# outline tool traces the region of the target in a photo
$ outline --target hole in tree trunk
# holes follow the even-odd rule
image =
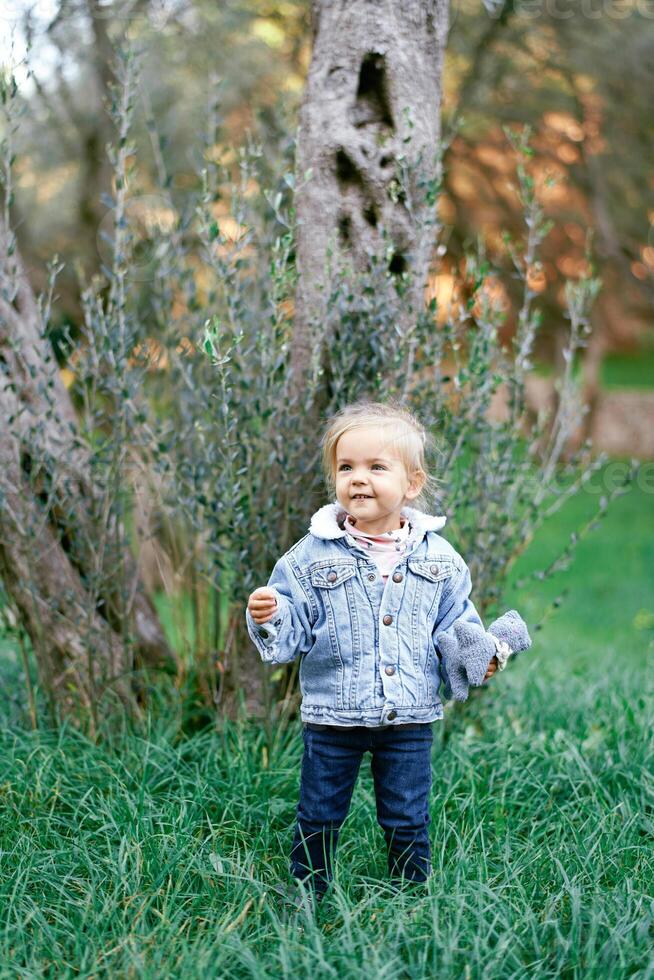
[[[392,257],[389,263],[389,271],[394,275],[400,275],[406,271],[407,265],[406,257],[401,253],[395,253]]]
[[[341,147],[336,154],[336,173],[339,184],[343,187],[350,186],[362,186],[362,178],[356,166],[348,154]]]
[[[70,531],[65,522],[66,514],[58,514],[56,504],[52,495],[52,476],[45,466],[36,472],[33,458],[29,450],[23,450],[20,454],[20,461],[21,469],[28,481],[30,490],[35,500],[40,503],[50,526],[58,536],[60,546],[65,553],[71,557],[71,563],[80,573],[84,580],[84,570],[72,559],[73,553],[73,539]]]
[[[370,52],[364,58],[360,69],[357,96],[357,125],[376,122],[394,129],[394,124],[389,101],[384,56],[374,52]]]
[[[26,451],[22,451],[20,455],[20,462],[21,468],[24,474],[29,477],[32,471],[32,458],[30,453]]]
[[[27,479],[30,490],[35,500],[45,506],[49,504],[48,488],[50,485],[49,474],[44,470],[35,470],[34,460],[29,450],[24,449],[20,453],[20,465],[23,473]]]
[[[363,214],[366,221],[371,227],[376,227],[378,220],[377,212],[374,204],[369,204],[364,210]]]
[[[351,243],[351,218],[347,215],[341,215],[338,220],[338,231],[341,243],[344,246],[349,246]]]

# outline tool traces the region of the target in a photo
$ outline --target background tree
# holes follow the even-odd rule
[[[45,333],[44,305],[35,300],[10,231],[0,224],[0,344],[3,370],[0,379],[0,407],[3,423],[0,439],[0,570],[7,593],[20,615],[22,626],[33,644],[43,686],[59,710],[87,717],[92,731],[98,730],[99,700],[111,692],[133,708],[132,673],[137,665],[160,667],[172,658],[155,610],[139,581],[139,572],[115,512],[107,511],[107,489],[94,478],[87,448],[79,437],[76,415]]]
[[[440,267],[432,276],[433,290],[445,297],[463,260],[464,245],[481,236],[492,258],[507,271],[500,229],[518,233],[521,207],[509,179],[511,164],[501,125],[529,122],[544,205],[556,224],[543,248],[542,265],[531,277],[542,298],[545,323],[535,351],[538,362],[553,363],[565,331],[563,282],[584,268],[586,230],[594,230],[592,255],[605,286],[593,313],[593,341],[584,356],[597,361],[612,351],[646,352],[654,270],[647,119],[652,115],[647,94],[654,84],[646,7],[635,2],[595,9],[594,5],[501,2],[484,8],[476,0],[457,0],[451,6],[443,97],[444,185],[437,214],[445,229]],[[100,190],[107,192],[104,147],[107,121],[98,84],[106,63],[94,24],[114,43],[126,32],[144,47],[142,103],[134,121],[135,140],[143,161],[141,193],[156,189],[162,162],[170,178],[173,199],[193,185],[195,165],[191,149],[203,119],[208,71],[224,79],[221,98],[226,132],[237,140],[279,101],[293,120],[311,56],[308,2],[256,0],[217,5],[196,0],[119,0],[93,8],[89,0],[61,3],[54,18],[38,18],[39,5],[15,0],[10,11],[31,10],[32,66],[37,82],[20,136],[14,224],[31,279],[38,291],[46,285],[43,270],[55,250],[67,264],[59,278],[60,303],[52,321],[55,343],[63,312],[72,329],[80,321],[79,288],[74,270],[81,265],[88,275],[97,268],[103,245],[82,216],[107,211],[102,203],[90,206],[97,176]],[[520,290],[505,277],[506,337],[515,329]],[[153,142],[154,119],[163,139],[159,148]],[[0,20],[7,44],[11,20]]]
[[[421,307],[435,232],[427,217],[435,202],[440,126],[441,77],[447,25],[447,2],[414,0],[399,7],[372,4],[359,0],[345,5],[329,0],[315,0],[312,10],[313,51],[300,116],[298,143],[297,238],[298,283],[292,368],[297,387],[310,369],[315,333],[312,324],[319,324],[321,336],[326,313],[328,284],[324,278],[330,252],[332,272],[347,260],[358,274],[370,270],[371,260],[381,261],[394,275],[380,282],[396,312],[399,327],[406,328]],[[398,283],[410,269],[410,280],[398,304]]]
[[[139,666],[160,667],[170,664],[172,656],[154,608],[141,583],[140,574],[129,547],[120,508],[120,494],[114,495],[112,485],[121,462],[111,455],[103,475],[98,475],[99,447],[80,433],[76,412],[57,365],[47,331],[58,265],[50,263],[48,290],[36,301],[10,225],[16,87],[12,76],[0,80],[5,131],[2,146],[2,182],[4,209],[0,222],[0,403],[3,418],[0,477],[0,563],[4,585],[35,652],[41,681],[56,708],[64,713],[79,712],[97,732],[100,699],[112,693],[134,707],[133,673]],[[124,232],[118,231],[114,256],[115,283],[107,301],[105,322],[114,320],[120,333],[124,333],[124,291],[120,288],[124,271]],[[116,170],[124,176],[125,156],[130,151],[124,139],[117,139]],[[118,180],[116,207],[118,229],[125,191],[125,180]],[[120,431],[110,432],[112,447],[122,453]],[[121,372],[121,350],[111,363],[118,379]],[[117,404],[115,418],[122,421],[126,406]],[[120,385],[121,398],[128,394]]]

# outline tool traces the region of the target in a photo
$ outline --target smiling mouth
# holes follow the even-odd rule
[[[354,500],[361,500],[372,499],[370,496],[366,495],[356,495],[351,498]]]

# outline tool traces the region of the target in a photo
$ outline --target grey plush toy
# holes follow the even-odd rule
[[[482,684],[490,662],[497,650],[493,636],[506,642],[513,653],[530,648],[532,642],[524,621],[516,610],[509,610],[489,625],[488,631],[476,624],[463,621],[456,622],[446,631],[437,634],[435,638],[441,654],[441,672],[445,681],[444,695],[447,700],[465,701],[469,693],[469,685],[478,686]]]

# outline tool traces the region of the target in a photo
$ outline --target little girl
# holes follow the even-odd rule
[[[332,877],[332,862],[341,825],[346,818],[363,754],[370,751],[378,820],[386,838],[389,874],[393,880],[425,881],[431,871],[429,797],[431,777],[432,722],[444,718],[439,689],[444,682],[444,698],[466,699],[469,684],[478,685],[504,667],[509,654],[531,644],[524,622],[513,609],[485,629],[472,601],[470,572],[463,558],[439,532],[447,519],[417,510],[426,486],[436,481],[425,472],[426,431],[417,418],[398,403],[361,402],[342,409],[329,421],[321,443],[324,474],[334,502],[314,512],[308,532],[276,562],[267,587],[256,589],[249,597],[246,618],[249,633],[265,663],[287,663],[300,656],[301,713],[304,745],[296,826],[290,861],[291,876],[312,885],[319,901]]]

